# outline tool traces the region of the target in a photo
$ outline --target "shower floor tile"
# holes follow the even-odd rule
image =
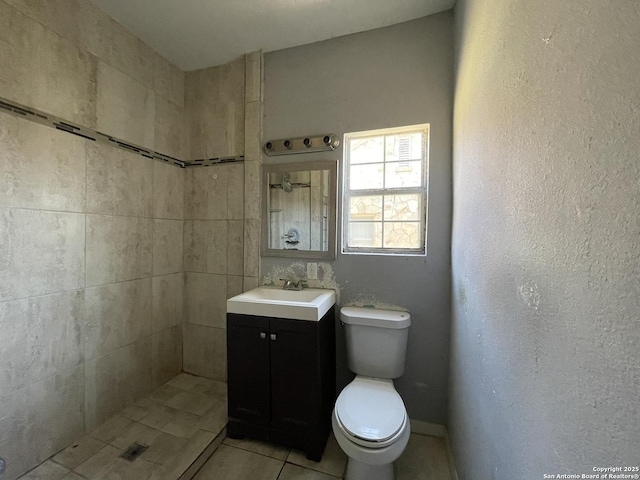
[[[188,374],[181,373],[149,395],[129,405],[72,445],[66,448],[21,477],[20,480],[100,480],[104,479],[135,480],[178,480],[181,476],[222,431],[226,425],[226,384]],[[135,460],[131,462],[119,457],[134,441],[145,444],[150,447]]]
[[[227,387],[225,383],[217,382],[182,372],[156,391],[128,406],[87,435],[21,477],[20,480],[204,480],[209,478],[267,480],[336,480],[344,477],[347,459],[331,434],[321,462],[308,461],[303,452],[272,444],[248,439],[240,440],[225,438],[223,430],[227,422]],[[396,465],[396,480],[451,480],[444,439],[411,433],[408,446]],[[131,463],[119,456],[135,441],[150,447]]]

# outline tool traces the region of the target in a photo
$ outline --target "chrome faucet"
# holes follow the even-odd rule
[[[292,280],[294,279],[282,279],[284,282],[283,290],[288,290],[299,291],[303,289],[303,283],[304,279]]]

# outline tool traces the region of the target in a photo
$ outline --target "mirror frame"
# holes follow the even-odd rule
[[[337,250],[337,186],[338,160],[320,160],[296,163],[262,164],[262,199],[264,219],[262,223],[261,248],[261,255],[269,257],[299,258],[325,260],[335,260]],[[269,178],[269,173],[275,173],[297,171],[311,171],[314,170],[329,170],[329,190],[327,251],[278,249],[269,248],[269,238],[270,230],[269,226],[270,214],[268,206]]]

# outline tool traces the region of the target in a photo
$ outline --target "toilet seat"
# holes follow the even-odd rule
[[[395,389],[392,380],[363,377],[357,377],[349,385],[342,390],[336,402],[335,409],[336,419],[344,431],[354,443],[370,448],[381,448],[394,442],[396,437],[406,424],[406,411],[403,401]]]

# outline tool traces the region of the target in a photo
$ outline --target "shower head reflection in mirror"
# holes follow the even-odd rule
[[[267,256],[296,257],[327,259],[335,259],[336,237],[336,212],[337,160],[298,163],[264,164],[263,169],[263,199],[265,207],[262,241],[262,255]]]

